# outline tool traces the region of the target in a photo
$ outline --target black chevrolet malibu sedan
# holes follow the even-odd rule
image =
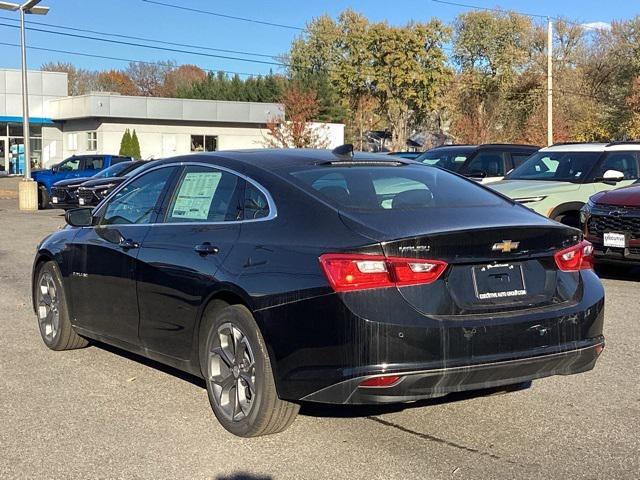
[[[228,151],[185,156],[159,161],[116,189],[93,210],[78,209],[67,212],[68,227],[49,236],[39,245],[33,269],[33,304],[45,344],[54,351],[82,347],[92,338],[140,354],[204,378],[214,413],[226,430],[245,437],[282,431],[293,421],[300,403],[369,404],[412,401],[465,390],[510,386],[553,375],[568,375],[592,369],[603,347],[603,287],[591,268],[592,248],[579,231],[551,221],[455,173],[384,155],[354,154],[345,148],[335,151],[301,150]]]

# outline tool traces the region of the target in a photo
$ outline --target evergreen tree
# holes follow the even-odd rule
[[[123,135],[121,142],[119,153],[119,155],[124,156],[128,156],[130,155],[132,138],[129,129],[126,129]]]
[[[140,146],[138,138],[135,129],[134,129],[131,137],[130,152],[130,156],[134,158],[135,159],[140,159],[141,157]]]

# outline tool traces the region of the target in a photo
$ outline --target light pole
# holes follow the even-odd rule
[[[31,180],[31,162],[29,116],[28,93],[28,83],[26,53],[25,14],[34,14],[45,15],[49,12],[49,7],[38,6],[41,0],[29,0],[21,5],[16,3],[0,1],[0,9],[15,11],[20,10],[21,53],[22,93],[23,119],[24,170],[24,178],[19,187],[19,206],[21,210],[37,210],[38,206],[38,190],[37,185]]]

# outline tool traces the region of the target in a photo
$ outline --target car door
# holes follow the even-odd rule
[[[606,153],[593,172],[591,185],[593,193],[631,185],[639,178],[639,165],[640,157],[639,152],[633,151],[611,151]],[[606,171],[613,170],[621,172],[625,178],[621,181],[617,182],[604,182],[602,179]]]
[[[150,171],[128,183],[94,213],[94,226],[80,229],[71,245],[72,255],[71,295],[74,324],[93,332],[133,344],[138,343],[138,328],[139,316],[135,280],[139,248],[149,229],[149,225],[154,222],[165,191],[170,185],[177,167],[162,167]]]
[[[202,165],[186,165],[181,173],[172,194],[167,199],[161,210],[162,218],[150,230],[141,245],[138,260],[137,290],[140,313],[140,338],[143,345],[150,350],[179,359],[188,359],[191,355],[194,330],[206,297],[222,283],[238,274],[226,268],[225,262],[240,234],[241,198],[245,180],[234,173],[218,167]]]

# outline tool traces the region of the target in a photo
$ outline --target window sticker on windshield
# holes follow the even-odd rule
[[[200,220],[207,220],[212,200],[221,178],[222,172],[191,172],[186,174],[178,192],[173,209],[172,208],[171,217],[176,218]]]

